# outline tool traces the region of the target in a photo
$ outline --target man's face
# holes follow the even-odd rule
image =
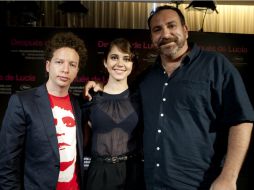
[[[55,116],[56,116],[54,119],[57,133],[58,145],[60,156],[60,165],[61,165],[60,169],[59,181],[62,182],[67,182],[71,179],[72,179],[75,168],[76,152],[76,124],[73,115],[70,110],[67,110],[57,106],[55,106],[52,110]]]
[[[49,80],[48,82],[50,86],[49,87],[56,90],[57,89],[61,89],[63,88],[68,90],[68,89],[70,85],[76,77],[79,69],[79,56],[77,52],[73,49],[66,47],[62,47],[64,48],[57,49],[53,54],[53,56],[51,60],[46,62],[46,69],[49,74]]]
[[[186,51],[187,47],[187,43],[188,33],[187,28],[186,26],[181,24],[180,18],[176,12],[172,10],[162,10],[154,15],[151,20],[150,24],[151,30],[151,37],[154,47],[158,49],[160,54],[160,55],[171,58],[176,58],[180,56]]]

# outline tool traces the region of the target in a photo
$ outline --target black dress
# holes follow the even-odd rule
[[[133,93],[128,89],[119,94],[108,94],[104,92],[101,92],[94,95],[92,102],[84,104],[83,111],[86,117],[92,125],[92,132],[91,155],[92,159],[88,169],[86,190],[140,190],[144,189],[143,174],[142,140],[142,134],[143,130],[142,117],[139,96],[137,92]]]

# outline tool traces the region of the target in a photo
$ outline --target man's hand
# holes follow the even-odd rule
[[[89,92],[89,90],[93,89],[94,92],[101,91],[103,91],[104,86],[103,83],[92,81],[88,81],[85,86],[83,92],[83,96],[84,98],[89,100],[90,101],[92,100],[92,96]]]

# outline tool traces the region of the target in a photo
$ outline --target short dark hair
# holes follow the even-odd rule
[[[159,12],[163,10],[171,10],[175,11],[178,15],[180,19],[182,25],[185,25],[185,18],[181,11],[176,7],[168,5],[162,5],[164,6],[160,6],[155,9],[156,10],[151,12],[149,17],[147,21],[149,29],[151,29],[150,24],[152,17]]]
[[[84,65],[85,65],[87,58],[87,50],[84,41],[76,35],[71,32],[60,32],[55,34],[54,34],[52,38],[46,43],[45,52],[45,59],[47,60],[51,60],[53,56],[53,53],[58,49],[63,48],[61,47],[66,47],[74,49],[78,54],[80,59],[79,64],[79,68],[80,68]]]

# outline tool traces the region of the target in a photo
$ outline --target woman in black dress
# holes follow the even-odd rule
[[[83,109],[86,118],[88,118],[88,125],[91,129],[92,133],[91,144],[91,162],[88,169],[86,190],[140,190],[144,189],[143,177],[142,142],[142,133],[143,131],[142,116],[139,97],[139,93],[135,90],[129,88],[127,79],[132,70],[135,56],[130,43],[125,39],[119,38],[112,41],[109,45],[107,50],[104,55],[103,63],[109,74],[108,80],[102,91],[93,95],[92,101],[84,104]]]

